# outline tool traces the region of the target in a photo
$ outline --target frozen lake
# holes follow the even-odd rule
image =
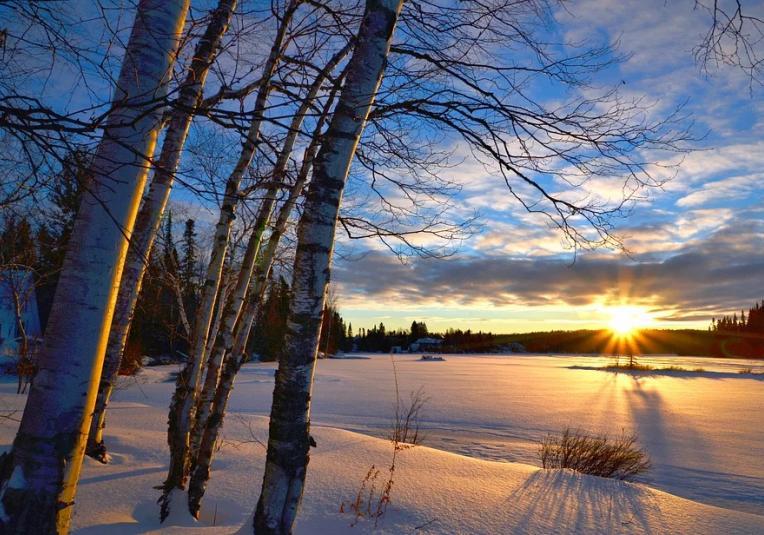
[[[417,355],[395,355],[402,399],[406,400],[410,392],[422,387],[429,399],[423,413],[424,445],[487,460],[512,461],[538,465],[537,444],[547,433],[556,433],[568,427],[613,435],[633,431],[652,459],[653,467],[642,480],[653,487],[694,501],[764,515],[764,376],[740,375],[737,370],[748,368],[764,373],[764,361],[668,357],[639,359],[643,363],[661,367],[675,365],[690,369],[703,368],[706,372],[638,376],[574,367],[604,367],[611,359],[588,356],[509,355],[505,356],[445,355],[445,362],[422,362]],[[390,355],[358,355],[354,358],[321,360],[318,364],[313,399],[312,423],[383,437],[388,435],[394,407],[395,389]],[[116,392],[112,420],[119,423],[122,434],[151,433],[152,453],[135,453],[136,461],[159,465],[150,472],[158,479],[167,456],[163,433],[172,387],[169,376],[178,366],[148,368],[136,378],[124,378],[125,385]],[[242,368],[230,405],[223,438],[250,436],[244,416],[269,414],[275,363],[252,363]],[[24,396],[16,396],[12,377],[0,383],[0,410],[23,409]],[[1,428],[6,444],[11,441],[16,423],[7,420]],[[268,440],[264,425],[255,429],[259,441]],[[216,465],[220,469],[227,463],[223,457]],[[118,446],[125,447],[124,439],[114,439]]]
[[[537,442],[547,434],[569,427],[609,434],[634,431],[652,459],[653,467],[643,480],[652,486],[700,502],[764,515],[764,377],[738,375],[737,370],[749,367],[764,372],[764,361],[674,357],[644,358],[640,362],[661,366],[676,365],[691,369],[701,367],[711,373],[691,373],[678,376],[635,376],[601,371],[574,369],[570,366],[604,366],[611,359],[586,356],[489,356],[445,355],[446,362],[423,362],[413,355],[395,355],[402,398],[407,399],[410,391],[423,387],[429,399],[424,411],[425,445],[475,457],[538,464]],[[383,437],[388,433],[395,398],[391,357],[376,354],[363,359],[319,360],[314,391],[313,422]],[[233,412],[268,414],[274,363],[248,364],[242,371],[231,406]]]

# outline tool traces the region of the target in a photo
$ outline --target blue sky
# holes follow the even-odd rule
[[[413,319],[426,321],[431,328],[459,327],[503,332],[598,327],[607,326],[613,306],[635,306],[648,313],[657,328],[706,328],[712,316],[745,308],[764,296],[760,283],[764,274],[762,231],[762,180],[764,176],[763,87],[750,84],[744,72],[723,65],[704,74],[691,54],[709,23],[708,13],[693,8],[693,2],[586,0],[569,3],[567,10],[556,13],[559,35],[568,41],[599,40],[616,43],[628,59],[595,78],[598,85],[620,84],[623,94],[644,97],[654,103],[652,113],[661,114],[684,102],[698,140],[664,188],[650,190],[615,227],[629,253],[614,250],[572,251],[562,236],[541,218],[526,213],[509,196],[502,181],[469,158],[450,172],[450,178],[464,186],[453,210],[478,211],[480,227],[475,237],[461,244],[457,254],[443,260],[410,259],[403,264],[376,244],[342,243],[355,253],[352,261],[336,261],[335,290],[343,315],[357,327],[382,322],[388,327],[407,327]],[[619,196],[618,181],[596,181],[586,186],[592,195]]]
[[[615,306],[632,306],[651,316],[651,326],[706,328],[712,316],[741,309],[764,297],[759,281],[764,280],[762,181],[764,177],[764,87],[751,83],[742,70],[722,65],[703,73],[691,53],[711,23],[707,13],[694,7],[694,0],[663,1],[574,0],[554,14],[556,23],[546,31],[549,41],[615,44],[625,60],[596,75],[591,86],[577,89],[582,95],[615,85],[625,98],[643,98],[652,104],[649,113],[659,118],[683,103],[698,140],[674,172],[654,166],[656,176],[673,177],[662,188],[646,191],[623,218],[613,220],[627,252],[611,249],[572,251],[569,242],[542,217],[528,213],[511,197],[495,171],[475,161],[467,148],[453,135],[435,136],[439,149],[450,153],[452,165],[441,177],[462,190],[452,199],[446,215],[455,221],[478,215],[470,239],[448,244],[454,254],[445,259],[397,258],[380,242],[339,238],[332,291],[344,317],[356,328],[384,322],[387,327],[408,327],[412,320],[426,321],[432,330],[454,327],[506,332],[601,327],[607,325]],[[66,62],[58,62],[56,76],[44,76],[45,87],[35,86],[43,97],[69,110],[104,103],[110,84],[93,75],[86,85]],[[110,31],[87,19],[91,3],[78,1],[69,16],[80,23],[71,26],[76,37],[92,48],[95,65],[108,48],[108,70],[116,70],[120,46]],[[617,200],[622,193],[620,178],[593,180],[575,190],[548,176],[545,183],[555,192],[606,201]],[[201,231],[215,220],[214,206],[181,187],[172,194],[176,222],[187,216],[199,218]],[[238,135],[218,130],[206,139],[204,127],[195,126],[188,146],[219,144],[223,156],[216,171],[223,179],[239,147]],[[357,164],[342,209],[346,212],[375,210]],[[239,52],[262,57],[272,29],[267,24],[246,35]],[[133,10],[128,4],[107,12],[123,41],[129,31]],[[537,85],[534,97],[551,104],[565,96],[553,85]],[[648,158],[658,164],[678,164],[677,155],[652,153]],[[180,166],[187,176],[200,176],[187,156]],[[427,236],[413,238],[425,245],[443,245]],[[750,9],[764,12],[764,2],[749,2]],[[195,9],[208,8],[212,0],[193,2]],[[267,4],[258,0],[247,5],[262,8]],[[431,132],[422,131],[422,139],[432,139]],[[215,89],[215,75],[208,84]]]

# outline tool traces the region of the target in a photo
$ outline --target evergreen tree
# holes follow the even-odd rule
[[[3,222],[3,227],[0,233],[0,265],[5,266],[11,269],[34,269],[37,265],[37,253],[36,242],[31,224],[25,216],[11,216],[6,217]]]
[[[278,360],[286,331],[286,324],[290,292],[289,285],[283,277],[279,277],[278,281],[270,280],[269,282],[267,298],[259,312],[258,317],[249,340],[247,347],[249,351],[258,355],[262,361],[273,361]]]
[[[182,255],[180,277],[184,303],[189,320],[195,317],[198,297],[198,286],[197,267],[199,262],[198,247],[196,240],[197,236],[195,229],[195,221],[189,218],[185,223],[182,246]]]

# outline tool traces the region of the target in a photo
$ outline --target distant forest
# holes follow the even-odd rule
[[[660,329],[643,329],[631,340],[617,339],[609,329],[595,330],[553,331],[509,334],[496,334],[449,329],[444,335],[430,334],[445,341],[440,349],[428,349],[429,352],[460,353],[499,353],[524,351],[530,353],[593,353],[614,355],[641,354],[675,354],[685,356],[747,357],[764,358],[764,333],[685,329],[678,330]],[[387,332],[383,337],[378,326],[367,331],[356,346],[359,351],[377,351],[388,352],[395,346],[407,347],[407,342],[413,338],[404,331]]]
[[[618,355],[635,354],[674,354],[686,356],[747,357],[764,358],[764,300],[745,312],[712,320],[708,330],[680,329],[642,329],[636,336],[624,339],[615,337],[609,329],[595,330],[553,331],[509,334],[497,334],[449,329],[442,333],[431,333],[424,322],[413,322],[411,329],[387,330],[383,324],[375,325],[370,329],[361,329],[354,337],[350,329],[346,334],[342,348],[353,348],[359,351],[388,352],[396,348],[406,349],[414,341],[423,337],[433,337],[443,341],[439,348],[429,348],[428,352],[461,353],[524,352],[535,353],[592,353]]]

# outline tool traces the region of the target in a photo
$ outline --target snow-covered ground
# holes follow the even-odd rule
[[[760,425],[764,406],[764,376],[738,375],[735,370],[746,366],[762,372],[762,363],[667,358],[668,364],[705,369],[705,373],[636,376],[570,367],[605,365],[606,359],[591,357],[527,356],[446,356],[445,362],[422,362],[412,355],[395,356],[402,398],[422,385],[430,399],[424,413],[425,446],[400,452],[390,508],[377,529],[384,533],[764,533],[764,426]],[[361,533],[373,531],[371,523],[363,521],[351,529],[352,513],[339,513],[342,502],[352,501],[371,464],[382,470],[378,485],[382,485],[393,446],[384,438],[390,425],[395,393],[391,359],[383,355],[367,355],[363,358],[319,361],[314,392],[313,425],[318,446],[313,452],[298,533]],[[79,533],[146,533],[158,529],[156,500],[167,462],[164,428],[172,383],[168,381],[174,366],[150,368],[119,391],[110,416],[108,440],[115,461],[106,467],[87,460],[80,486],[75,521]],[[200,523],[192,526],[180,520],[162,530],[184,533],[191,529],[230,534],[248,519],[259,492],[267,428],[274,364],[249,364],[240,373]],[[538,439],[567,427],[612,434],[635,431],[655,465],[639,485],[536,468]],[[0,384],[0,410],[24,406],[11,381]],[[0,422],[0,440],[8,445],[15,429],[11,421]]]

